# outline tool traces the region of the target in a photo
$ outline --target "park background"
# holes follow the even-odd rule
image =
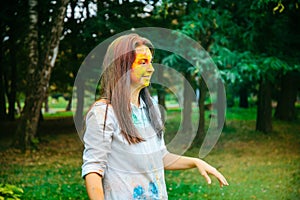
[[[0,82],[0,199],[87,199],[83,180],[80,176],[81,158],[83,146],[74,127],[73,115],[81,114],[71,112],[73,85],[79,68],[84,59],[93,48],[106,39],[118,33],[140,27],[161,27],[179,31],[194,39],[210,54],[221,74],[220,81],[225,84],[227,101],[226,120],[222,134],[217,144],[205,160],[217,167],[228,179],[230,186],[221,189],[214,178],[212,185],[208,185],[196,170],[166,172],[167,187],[170,199],[300,199],[300,127],[299,123],[300,55],[300,0],[261,0],[245,1],[225,0],[219,1],[201,0],[181,1],[175,0],[141,1],[53,0],[42,1],[34,0],[13,0],[8,2],[1,2],[0,13],[1,25]],[[189,130],[194,117],[200,116],[199,127],[194,141],[185,155],[197,156],[210,119],[214,114],[211,108],[214,104],[210,99],[205,83],[201,76],[201,66],[191,66],[181,58],[168,52],[156,51],[154,62],[162,63],[182,73],[192,86],[202,94],[195,105],[195,99],[183,98],[184,108],[177,107],[178,98],[168,88],[152,85],[151,92],[165,108],[167,117],[165,138],[167,143],[173,138],[181,124],[183,129]],[[185,98],[185,85],[180,87]]]

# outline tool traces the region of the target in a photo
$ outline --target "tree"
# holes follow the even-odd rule
[[[271,85],[270,81],[262,77],[259,85],[258,98],[257,112],[256,123],[256,130],[268,133],[268,132],[272,131],[272,114],[271,95]]]
[[[90,46],[94,47],[95,44],[117,33],[134,27],[145,26],[153,24],[168,28],[179,29],[199,42],[205,49],[211,53],[212,57],[220,62],[216,63],[228,84],[234,85],[235,91],[239,90],[241,106],[247,107],[247,98],[248,92],[252,92],[256,95],[258,94],[256,90],[263,87],[258,87],[262,80],[267,80],[277,86],[276,79],[280,79],[284,73],[290,70],[296,70],[290,66],[295,66],[299,62],[291,58],[297,58],[299,53],[295,44],[299,44],[299,29],[296,25],[299,16],[295,0],[286,1],[284,10],[279,0],[256,1],[192,1],[184,2],[176,0],[166,0],[156,5],[157,1],[132,2],[128,1],[97,1],[96,15],[92,16],[90,12],[86,9],[88,2],[93,3],[93,1],[85,1],[84,4],[79,1],[73,1],[72,9],[79,5],[83,14],[84,9],[89,17],[80,17],[75,20],[73,24],[69,26],[65,38],[75,33],[79,34],[74,38],[63,40],[69,44],[64,45],[64,55],[70,54],[76,56],[69,56],[70,61],[78,59],[78,55],[85,57],[90,50]],[[85,45],[78,48],[71,42],[75,40],[84,41]],[[146,6],[157,6],[153,11],[144,11]],[[76,69],[70,71],[74,78],[76,75]],[[258,112],[263,112],[266,104],[258,104],[264,107]],[[275,65],[270,62],[273,58],[276,58]],[[193,73],[199,69],[195,69],[188,71]],[[197,81],[201,81],[201,76],[199,75]],[[199,84],[198,88],[206,89]],[[182,65],[182,68],[187,69],[186,65]],[[266,118],[261,118],[263,124]],[[200,108],[200,113],[205,111]],[[288,31],[277,31],[279,30],[290,30]],[[205,91],[200,92],[204,95]],[[72,64],[73,67],[78,64]],[[220,47],[218,51],[216,47]],[[200,126],[204,129],[204,125]]]
[[[189,36],[199,42],[205,51],[210,52],[210,47],[213,43],[213,35],[217,28],[215,20],[217,16],[217,13],[211,2],[201,1],[189,1],[186,5],[186,11],[184,16],[182,19],[182,24],[181,31],[185,34]],[[203,65],[194,66],[194,68],[189,70],[195,75],[194,77],[199,81],[197,86],[200,92],[200,98],[198,99],[199,113],[200,118],[197,132],[196,139],[194,142],[194,145],[200,144],[201,140],[204,138],[205,132],[205,101],[208,93],[207,90],[207,84],[205,78],[205,73],[211,70],[208,63],[204,64],[205,61],[201,61]],[[211,102],[211,104],[216,104],[216,102]]]
[[[28,13],[27,8],[26,2],[17,0],[13,0],[7,4],[1,6],[0,10],[1,36],[0,75],[0,120],[14,120],[16,112],[15,105],[16,100],[17,101],[19,92],[22,91],[23,71],[23,67],[26,63],[23,55],[27,53],[24,48],[25,33],[28,25],[26,18]]]
[[[193,82],[192,78],[193,78],[191,73],[190,70],[192,67],[190,63],[180,56],[175,54],[171,54],[171,55],[165,57],[162,62],[166,65],[169,66],[182,74],[185,78],[182,85],[183,89],[183,95],[182,93],[183,99],[183,107],[182,124],[181,131],[186,132],[188,132],[192,130],[192,103],[194,100],[191,92],[190,87]],[[180,38],[179,41],[174,41],[179,43],[173,46],[180,46]]]
[[[252,34],[255,45],[251,49],[261,54],[260,58],[261,60],[260,69],[261,75],[258,99],[258,108],[256,130],[267,132],[272,131],[272,120],[271,93],[272,89],[271,85],[281,85],[277,80],[282,78],[287,72],[295,70],[295,65],[298,61],[294,62],[290,61],[295,59],[299,54],[299,48],[288,45],[295,42],[299,44],[299,30],[294,32],[293,27],[295,26],[293,18],[295,15],[295,5],[293,1],[285,2],[286,9],[283,13],[283,6],[280,0],[277,5],[272,2],[269,2],[261,7],[256,7],[256,9],[253,13],[253,20],[256,22],[254,30]],[[283,97],[284,98],[294,98],[290,96]],[[278,7],[282,8],[277,12]],[[260,16],[260,18],[256,18],[256,16]],[[291,90],[296,93],[296,90]],[[284,31],[277,31],[279,30],[286,30]]]
[[[146,9],[146,6],[150,6],[158,2],[156,1],[98,1],[94,4],[91,0],[91,4],[95,7],[94,14],[87,17],[82,16],[75,20],[69,18],[69,24],[67,21],[67,33],[65,36],[70,42],[67,46],[67,51],[63,51],[73,60],[78,60],[78,54],[84,58],[83,65],[87,63],[96,62],[95,64],[100,68],[102,60],[100,55],[93,55],[93,58],[85,56],[91,56],[91,47],[93,48],[97,46],[97,44],[120,32],[140,27],[149,26],[155,20],[151,18],[152,13],[151,9]],[[88,88],[94,88],[93,80],[100,78],[95,76],[96,72],[89,78],[82,80],[80,76],[77,76],[77,69],[73,68],[72,73],[76,78],[76,82],[74,86],[74,93],[77,101],[75,117],[76,125],[82,124],[84,112],[83,107],[85,103],[84,95]],[[82,1],[78,1],[77,5],[74,0],[70,6],[74,5],[79,7]],[[72,44],[76,40],[81,41],[85,44]],[[76,21],[75,27],[70,23]],[[69,40],[71,37],[77,39]],[[97,94],[95,94],[95,98],[98,98]],[[77,67],[77,65],[72,65]]]
[[[291,71],[284,75],[282,77],[280,81],[280,90],[278,96],[278,100],[276,109],[275,114],[275,118],[282,120],[289,121],[295,120],[297,116],[295,104],[297,99],[297,94],[300,89],[300,75],[299,71],[294,70],[296,71]]]
[[[55,7],[54,13],[50,20],[51,24],[45,41],[41,44],[41,41],[39,37],[38,21],[40,18],[38,7],[38,0],[29,0],[29,32],[28,34],[29,62],[27,78],[27,87],[25,104],[16,133],[15,144],[21,146],[24,151],[33,147],[34,147],[37,141],[36,136],[38,123],[42,104],[47,90],[52,69],[54,66],[57,54],[64,21],[65,12],[68,0],[56,1],[57,5]],[[43,44],[43,49],[38,47]]]
[[[222,54],[224,51],[217,50],[216,56],[224,57],[222,59],[218,59],[225,70],[224,72],[231,77],[235,77],[235,83],[239,84],[241,89],[246,85],[251,85],[249,88],[258,86],[258,102],[256,130],[264,132],[268,132],[272,131],[272,110],[271,103],[274,90],[279,84],[278,80],[282,79],[288,71],[299,71],[294,67],[299,65],[299,61],[296,61],[299,56],[299,29],[296,25],[295,19],[299,18],[298,5],[296,1],[290,1],[284,2],[284,6],[281,1],[268,0],[270,1],[238,1],[229,3],[225,1],[215,3],[215,5],[220,17],[231,20],[217,20],[216,23],[220,27],[214,37],[214,46],[227,47],[230,53]],[[275,95],[281,98],[293,98],[290,100],[280,102],[293,102],[297,91],[293,88],[293,95]],[[229,65],[226,61],[226,57],[228,60],[228,55],[235,55],[230,57],[234,62]],[[226,70],[228,67],[232,70]]]

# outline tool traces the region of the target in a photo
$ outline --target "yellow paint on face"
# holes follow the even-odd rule
[[[142,87],[142,88],[147,86],[150,84],[150,80],[152,75],[154,71],[154,69],[151,62],[152,62],[152,54],[150,50],[147,46],[143,45],[136,48],[136,57],[134,63],[132,64],[131,77],[131,84],[137,87]]]

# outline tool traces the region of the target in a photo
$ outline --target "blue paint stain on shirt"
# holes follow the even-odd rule
[[[144,200],[148,199],[155,200],[159,200],[159,192],[157,184],[154,182],[149,182],[149,185],[148,190],[149,191],[145,192],[145,189],[141,186],[140,185],[135,187],[133,193],[133,199],[136,200]]]
[[[138,118],[137,118],[136,114],[132,113],[132,119],[134,124],[138,124],[139,122]]]
[[[136,200],[146,200],[145,191],[143,187],[139,185],[140,186],[135,187],[133,193],[133,199]]]
[[[158,187],[156,183],[152,182],[149,183],[149,188],[148,190],[151,198],[153,199],[157,199],[159,198],[158,193],[159,193],[158,191]]]

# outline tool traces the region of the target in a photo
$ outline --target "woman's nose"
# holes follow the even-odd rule
[[[154,72],[155,70],[152,64],[153,63],[150,63],[147,68],[147,71],[150,72]]]

